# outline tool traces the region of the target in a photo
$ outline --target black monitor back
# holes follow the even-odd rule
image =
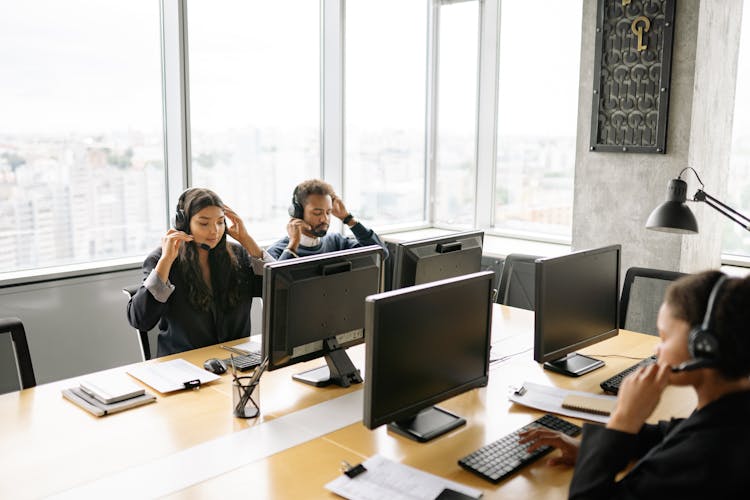
[[[421,410],[472,388],[486,385],[488,379],[490,336],[492,320],[492,272],[481,272],[380,294],[368,298],[366,304],[366,346],[364,424],[371,429],[389,422],[413,417]]]
[[[399,243],[394,256],[393,289],[416,285],[481,271],[481,261],[484,231],[470,231],[450,235]]]
[[[621,245],[612,245],[606,247],[575,252],[562,256],[538,259],[536,263],[536,291],[534,358],[537,362],[545,362],[559,358],[577,350],[618,334],[620,266]]]
[[[366,297],[379,292],[383,250],[378,246],[370,246],[313,256],[274,262],[266,265],[264,269],[263,314],[263,355],[269,357],[269,370],[312,359],[325,355],[324,340],[334,336],[339,347],[344,348],[364,342],[364,302]]]

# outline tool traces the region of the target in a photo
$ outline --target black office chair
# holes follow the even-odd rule
[[[620,328],[652,335],[658,335],[656,324],[659,308],[662,302],[666,289],[671,282],[685,275],[685,273],[655,269],[636,267],[630,267],[627,272],[623,284],[620,302]]]
[[[506,258],[504,262],[498,290],[497,303],[529,310],[534,310],[535,306],[535,260],[541,256],[521,254],[509,254]]]
[[[30,388],[36,386],[36,381],[24,327],[22,321],[16,317],[10,317],[6,318],[0,318],[0,335],[5,334],[9,334],[12,342],[18,371],[18,377],[20,384],[20,389]]]
[[[142,356],[144,361],[152,359],[151,348],[150,341],[149,340],[148,331],[136,329],[140,343],[140,347]],[[129,300],[139,289],[140,285],[135,285],[137,286],[132,286],[123,288],[122,290],[127,296]]]

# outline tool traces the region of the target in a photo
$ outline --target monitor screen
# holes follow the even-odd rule
[[[398,243],[394,254],[393,289],[422,284],[451,277],[459,276],[480,271],[481,267],[482,248],[484,231],[471,231],[466,232],[420,240]]]
[[[538,362],[545,362],[545,367],[575,377],[604,365],[602,361],[573,353],[577,350],[618,334],[618,322],[621,245],[612,246],[576,252],[556,257],[537,259],[536,264],[536,293],[534,359]]]
[[[419,441],[426,441],[462,424],[465,420],[433,405],[470,389],[485,385],[488,380],[490,337],[492,318],[492,272],[482,272],[369,296],[366,302],[366,352],[364,396],[364,424],[371,429],[387,423],[393,431]]]
[[[345,348],[364,342],[364,305],[366,297],[379,292],[383,251],[379,246],[364,247],[275,262],[266,265],[264,269],[263,298],[263,357],[268,357],[270,370],[324,356],[328,365],[293,377],[298,380],[320,386],[334,383],[345,387],[353,383],[361,382],[361,376],[345,352]]]

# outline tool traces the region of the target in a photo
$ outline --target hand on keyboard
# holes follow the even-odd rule
[[[528,445],[528,451],[532,452],[544,446],[549,446],[561,450],[561,455],[551,458],[546,462],[550,465],[564,465],[571,466],[575,465],[581,441],[563,433],[540,426],[523,431],[519,433],[519,443]]]
[[[552,449],[552,448],[541,443],[532,451],[519,442],[519,434],[543,428],[573,436],[581,432],[581,428],[554,415],[546,414],[527,425],[484,446],[457,461],[459,465],[489,481],[496,483],[508,477],[527,464],[534,461]]]

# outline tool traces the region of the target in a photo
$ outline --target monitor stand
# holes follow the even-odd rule
[[[416,416],[393,422],[388,424],[388,429],[398,434],[419,442],[425,442],[437,437],[465,424],[465,419],[436,406],[432,406],[419,412]]]
[[[323,366],[292,375],[292,379],[318,387],[322,387],[334,384],[344,387],[348,387],[352,384],[361,383],[363,380],[360,373],[360,370],[355,367],[345,350],[340,347],[334,336],[324,341],[325,359],[328,366]]]
[[[591,357],[576,353],[571,353],[563,357],[544,363],[544,368],[549,370],[569,376],[576,377],[592,371],[603,366],[605,362]]]

